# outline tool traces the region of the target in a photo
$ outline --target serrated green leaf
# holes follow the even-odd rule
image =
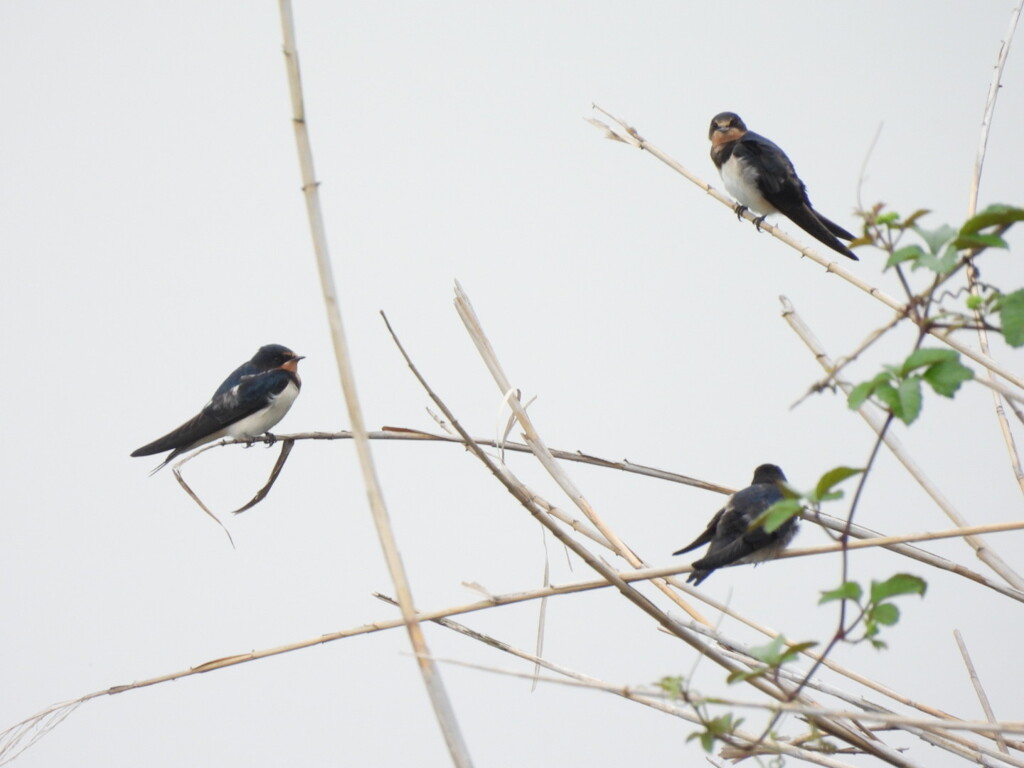
[[[927,593],[927,582],[920,577],[905,573],[899,573],[882,582],[871,581],[870,602],[878,603],[902,595],[911,595],[916,594],[922,597]]]
[[[1002,297],[999,301],[999,310],[1004,338],[1009,345],[1013,347],[1024,346],[1024,288]]]
[[[993,247],[1007,249],[1008,245],[1002,237],[992,234],[962,234],[953,241],[953,246],[959,250],[982,249]]]
[[[995,204],[990,206],[964,223],[960,230],[960,234],[969,234],[978,232],[983,229],[994,226],[1011,225],[1015,222],[1024,220],[1024,209],[999,204]]]
[[[927,268],[938,274],[942,275],[951,271],[956,265],[959,253],[952,245],[949,245],[940,257],[930,254],[924,254],[914,262],[911,269]]]
[[[848,396],[848,407],[852,410],[858,409],[867,399],[873,391],[874,385],[874,381],[869,381],[858,384],[853,388]]]
[[[812,495],[812,501],[817,501],[824,500],[827,495],[831,495],[830,493],[835,486],[849,478],[863,472],[863,470],[844,466],[840,466],[832,469],[822,475],[818,482]]]
[[[799,499],[783,499],[775,503],[759,516],[750,524],[750,528],[762,526],[765,532],[772,533],[780,527],[788,520],[800,513],[802,507]]]
[[[870,639],[870,643],[875,649],[880,650],[886,649],[888,647],[886,643],[880,640]]]
[[[872,581],[870,597],[872,603],[878,603],[890,597],[906,594],[919,594],[923,597],[927,588],[927,583],[919,577],[909,574],[901,573],[893,576],[883,582],[876,582]]]
[[[906,378],[898,387],[898,391],[900,406],[899,411],[894,411],[895,415],[908,425],[915,421],[919,415],[922,404],[921,379],[917,375]]]
[[[963,382],[974,378],[974,371],[960,363],[958,359],[952,359],[934,365],[923,374],[923,378],[928,382],[936,393],[946,397],[952,397]],[[955,357],[959,357],[958,352]]]
[[[898,622],[900,614],[898,607],[892,603],[885,602],[876,605],[871,611],[872,616],[875,622],[887,626],[892,626]]]
[[[957,235],[957,231],[947,225],[943,225],[933,230],[928,230],[918,226],[913,227],[914,230],[927,244],[931,254],[939,254],[943,247]]]
[[[886,269],[906,261],[915,261],[922,256],[926,255],[924,250],[918,245],[915,244],[898,249],[890,255],[884,267]]]
[[[848,599],[856,602],[860,600],[863,594],[862,588],[857,582],[847,581],[835,590],[821,592],[822,597],[819,600],[819,605],[832,601]]]
[[[876,386],[874,392],[875,396],[885,404],[889,410],[898,416],[901,409],[901,403],[899,395],[896,389],[890,384],[886,382]]]
[[[916,350],[905,360],[900,369],[901,376],[905,376],[918,368],[924,367],[948,360],[957,359],[959,353],[953,350],[948,349],[926,348],[922,348]]]
[[[886,213],[878,215],[875,220],[878,225],[889,225],[899,221],[899,215],[896,211],[891,211]]]

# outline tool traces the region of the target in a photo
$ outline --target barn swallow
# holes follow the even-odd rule
[[[753,132],[749,132],[741,118],[733,112],[723,112],[713,118],[710,125],[711,157],[728,191],[739,202],[738,215],[747,207],[761,215],[755,223],[759,226],[767,215],[780,212],[813,237],[850,259],[859,260],[857,256],[838,239],[853,240],[852,234],[814,210],[808,198],[805,185],[797,175],[789,158],[775,143]]]
[[[703,558],[694,562],[688,581],[698,585],[716,569],[728,565],[758,562],[776,557],[782,552],[797,532],[797,518],[791,518],[772,533],[768,533],[760,526],[751,529],[750,524],[774,503],[783,499],[783,495],[777,484],[787,479],[777,465],[763,464],[756,469],[750,486],[734,494],[722,509],[716,513],[703,533],[689,545],[673,553],[677,555],[688,552],[710,542],[709,550]]]
[[[231,373],[218,388],[210,400],[196,416],[162,437],[132,452],[131,457],[147,456],[171,450],[170,454],[153,472],[157,471],[179,455],[208,442],[224,437],[253,438],[266,433],[285,416],[299,393],[301,382],[297,372],[297,363],[303,358],[282,345],[272,344],[261,347],[254,356]]]

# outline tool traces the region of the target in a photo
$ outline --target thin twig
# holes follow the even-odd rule
[[[987,695],[983,687],[961,634],[958,629],[954,629],[954,635],[969,675],[987,719],[991,723],[995,723],[996,719]],[[1010,754],[1001,732],[997,731],[994,735],[1001,753]]]
[[[421,628],[418,624],[412,594],[390,522],[366,433],[358,397],[350,352],[346,341],[329,253],[305,112],[292,10],[290,0],[279,0],[295,133],[304,192],[316,259],[337,365],[366,491],[387,566],[392,579],[425,686],[453,762],[458,768],[470,768],[472,762],[439,672],[431,660]]]
[[[281,438],[282,445],[280,453],[266,483],[254,496],[251,500],[241,507],[233,511],[232,514],[239,514],[250,509],[262,501],[269,493],[280,474],[290,453],[294,446],[294,440]]]
[[[206,514],[220,526],[229,540],[233,548],[235,548],[233,538],[228,530],[221,520],[206,506],[186,482],[183,477],[180,470],[181,466],[197,454],[194,453],[186,456],[174,465],[172,467],[172,471],[177,481],[186,492]]]

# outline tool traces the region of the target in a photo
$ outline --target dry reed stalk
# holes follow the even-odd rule
[[[438,670],[430,659],[422,629],[418,624],[411,591],[393,532],[374,464],[358,398],[350,352],[346,341],[328,248],[305,113],[293,17],[290,0],[280,0],[284,46],[295,133],[305,198],[320,281],[341,383],[368,499],[389,572],[393,581],[409,636],[425,686],[453,762],[459,768],[470,768],[472,762]]]
[[[963,517],[924,474],[922,469],[911,458],[897,438],[887,432],[883,438],[883,442],[937,505],[958,527],[965,529],[970,528]],[[820,342],[799,315],[788,298],[781,296],[780,300],[783,306],[782,316],[810,350],[819,364],[828,372],[835,366]],[[968,534],[962,538],[975,550],[976,556],[984,562],[1009,584],[1018,590],[1024,590],[1024,579],[1007,565],[1005,561],[982,540]],[[857,411],[877,434],[881,433],[884,421],[864,403]],[[848,384],[838,383],[844,393],[849,394],[852,388]]]
[[[971,681],[987,719],[991,723],[997,722],[989,700],[975,668],[959,629],[954,629],[954,636],[968,672]],[[996,732],[995,737],[1001,752],[1009,754],[1008,748],[1001,732]]]
[[[978,151],[972,176],[968,208],[968,219],[976,214],[982,172],[987,149],[988,136],[1000,87],[1002,74],[1020,15],[1022,7],[1019,3],[1012,13],[1006,39],[1001,42],[982,117]],[[1001,401],[998,394],[993,393],[993,403],[996,416],[1008,453],[1012,470],[1020,488],[1024,493],[1024,469],[1021,464],[1020,456]],[[977,271],[972,261],[967,264],[968,287],[972,296],[980,296],[977,280]],[[981,351],[988,356],[990,348],[986,329],[981,324],[977,332]],[[991,371],[986,370],[984,379],[978,380],[994,388],[997,383]],[[981,320],[981,311],[976,309],[974,313],[976,319]]]
[[[455,306],[480,355],[525,433],[525,441],[531,448],[534,455],[559,486],[595,527],[605,536],[613,551],[635,568],[643,567],[647,564],[631,550],[603,521],[569,477],[557,463],[542,439],[516,395],[508,396],[515,391],[498,360],[467,295],[456,281],[455,292]],[[701,621],[707,621],[664,580],[653,580],[654,585],[687,614]]]

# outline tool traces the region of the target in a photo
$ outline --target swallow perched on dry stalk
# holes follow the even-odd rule
[[[733,112],[723,112],[713,118],[710,125],[711,157],[720,174],[726,189],[738,202],[737,214],[742,215],[743,210],[749,209],[761,215],[754,223],[759,227],[767,215],[780,212],[813,237],[836,251],[853,260],[860,260],[840,239],[853,240],[852,234],[814,210],[808,198],[805,185],[797,175],[789,158],[776,144],[758,134],[749,131],[740,117]]]
[[[261,347],[251,359],[237,368],[223,382],[199,414],[162,437],[132,452],[131,457],[147,456],[171,450],[170,454],[153,472],[157,471],[179,455],[208,442],[224,437],[250,439],[266,433],[284,417],[297,397],[302,383],[297,372],[297,363],[303,358],[282,345],[272,344]]]
[[[724,566],[759,562],[777,557],[786,547],[797,532],[797,517],[791,518],[770,534],[761,526],[750,528],[753,521],[776,502],[784,498],[778,484],[787,480],[781,469],[774,464],[763,464],[756,469],[750,486],[734,494],[722,509],[716,513],[703,533],[689,545],[673,553],[679,555],[710,543],[707,555],[693,563],[693,569],[687,581],[698,585],[716,569]]]

